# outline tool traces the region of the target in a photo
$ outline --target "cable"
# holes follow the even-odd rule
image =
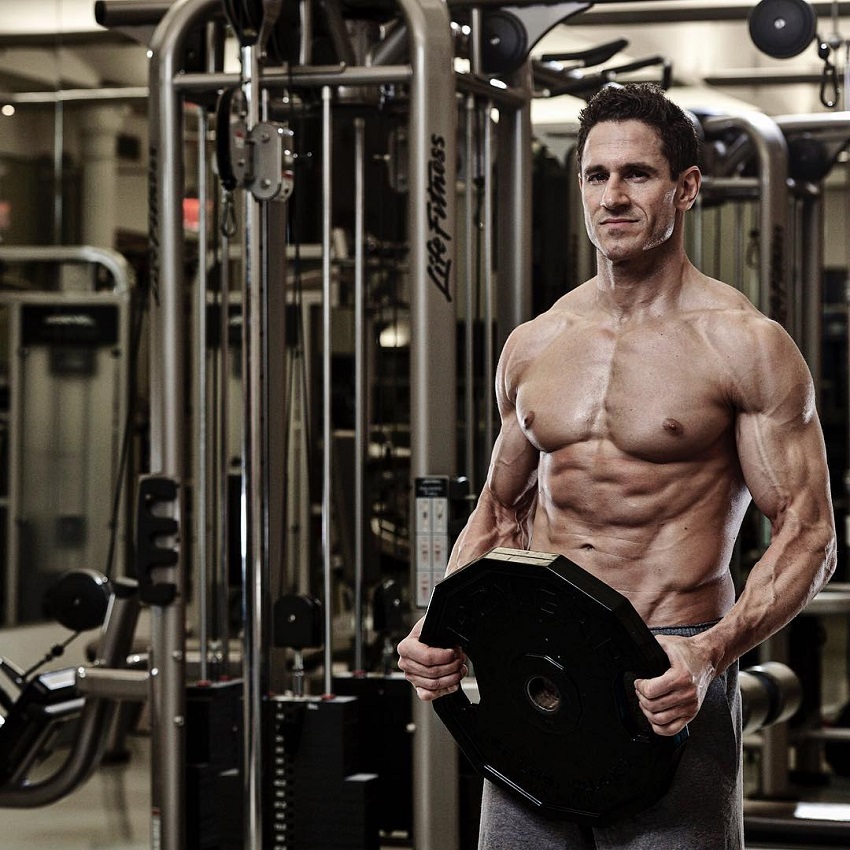
[[[255,43],[260,31],[264,17],[264,12],[262,0],[239,0],[238,6],[233,0],[223,0],[224,13],[239,41],[241,46],[247,46]]]
[[[63,642],[54,645],[48,653],[40,660],[21,674],[21,679],[24,683],[29,676],[45,664],[64,654],[65,648],[82,633],[80,632],[75,632]]]
[[[301,210],[299,193],[294,191],[289,201],[290,209],[287,224],[289,238],[286,243],[293,245],[294,251],[293,262],[294,306],[295,316],[294,326],[295,336],[292,348],[293,366],[288,375],[287,402],[291,409],[295,393],[296,377],[300,378],[302,400],[302,415],[307,469],[313,469],[312,428],[310,412],[308,386],[303,308],[304,307],[301,246],[302,237],[298,227],[299,223],[298,214]],[[292,93],[291,64],[289,68],[290,79],[287,122],[292,127],[297,123]],[[313,503],[314,489],[312,476],[307,475],[307,493],[309,504]],[[287,458],[291,436],[292,417],[289,417],[290,428],[284,436],[285,446],[284,451]],[[294,575],[290,591],[297,592],[297,579]],[[303,162],[305,157],[296,155],[295,163]],[[299,134],[294,132],[294,143],[299,144]],[[310,528],[301,530],[308,540]],[[300,138],[304,139],[303,125],[302,121]],[[296,357],[300,362],[300,368],[296,370]]]

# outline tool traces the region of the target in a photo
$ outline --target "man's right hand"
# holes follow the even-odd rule
[[[430,647],[419,640],[424,620],[422,617],[414,626],[409,635],[398,644],[399,667],[405,674],[405,679],[413,685],[419,698],[424,701],[431,701],[459,689],[461,680],[468,672],[465,655],[459,646],[451,649]]]

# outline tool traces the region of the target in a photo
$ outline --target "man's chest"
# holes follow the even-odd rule
[[[593,441],[608,441],[628,455],[660,462],[686,459],[700,454],[731,428],[732,411],[724,392],[722,358],[689,332],[612,334],[598,331],[578,331],[562,336],[526,365],[518,383],[516,406],[518,419],[529,439],[541,450],[549,452]]]

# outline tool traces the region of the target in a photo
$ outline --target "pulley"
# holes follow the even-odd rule
[[[807,0],[761,0],[751,11],[748,22],[751,39],[757,48],[773,58],[785,59],[799,55],[811,44],[816,35],[817,19],[815,11]]]

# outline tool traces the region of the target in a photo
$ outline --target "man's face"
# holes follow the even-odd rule
[[[661,140],[654,129],[640,121],[628,120],[622,122],[606,121],[595,125],[588,133],[582,159],[580,181],[586,228],[591,242],[604,256],[613,261],[624,260],[650,250],[667,241],[673,232],[676,218],[678,190],[682,180],[671,179],[669,163],[661,152]]]

